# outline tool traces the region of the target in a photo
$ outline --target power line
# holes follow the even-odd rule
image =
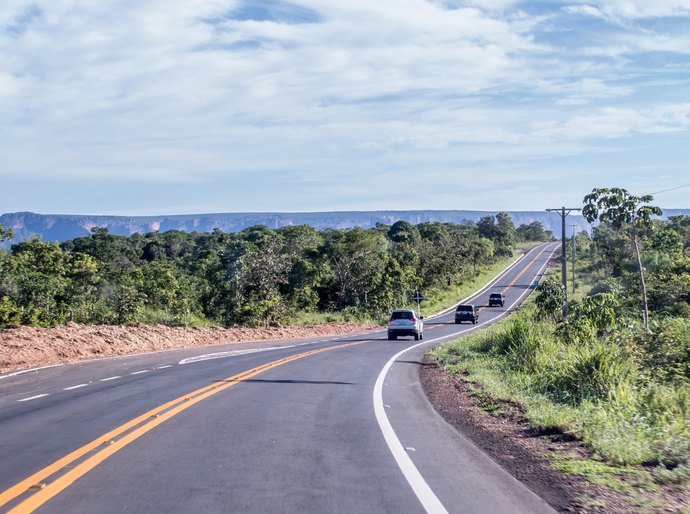
[[[652,193],[649,194],[654,195],[658,194],[672,191],[688,187],[690,187],[690,184],[684,184],[686,185],[682,185],[670,188]]]

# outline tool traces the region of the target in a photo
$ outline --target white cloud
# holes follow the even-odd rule
[[[0,15],[0,112],[6,121],[0,128],[0,176],[83,181],[105,178],[144,183],[215,184],[270,172],[345,191],[344,170],[352,170],[352,186],[361,193],[369,176],[403,172],[414,179],[418,170],[433,170],[436,187],[458,170],[501,169],[537,171],[543,160],[601,152],[625,152],[625,141],[632,136],[688,131],[687,68],[688,36],[656,28],[646,17],[688,15],[687,2],[662,2],[646,8],[643,2],[592,2],[568,7],[504,0],[489,2],[432,2],[421,0],[352,0],[346,3],[323,0],[292,0],[296,6],[318,13],[318,23],[236,20],[230,15],[240,2],[195,0],[172,7],[161,0],[76,2],[8,0]],[[598,19],[596,39],[586,35],[591,17]],[[646,58],[655,51],[666,55],[657,62]],[[633,29],[619,20],[635,19]]]
[[[652,1],[644,0],[612,0],[598,1],[594,0],[583,4],[575,4],[567,6],[565,10],[569,12],[592,16],[608,18],[614,20],[632,20],[644,18],[670,17],[679,16],[683,17],[690,14],[690,2],[687,0],[656,0]]]

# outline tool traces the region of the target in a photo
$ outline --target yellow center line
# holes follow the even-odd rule
[[[538,258],[548,249],[548,244],[529,262],[527,266],[525,266],[521,272],[510,282],[510,284],[502,289],[502,293],[505,293],[528,269],[531,265],[535,263]],[[480,309],[490,306],[486,304],[479,307]]]
[[[264,364],[186,394],[146,412],[70,453],[11,487],[0,494],[0,507],[35,487],[36,492],[8,512],[15,514],[32,512],[73,483],[96,466],[115,453],[159,425],[195,404],[217,393],[269,370],[290,362],[322,352],[362,344],[370,341],[364,340],[305,352]],[[42,485],[41,481],[62,470],[75,461],[94,451],[96,452],[50,483]]]
[[[503,289],[503,293],[504,292],[514,284],[531,266],[531,265],[535,263],[538,258],[547,250],[548,246],[545,246],[537,255],[534,259],[532,259],[528,265],[524,267],[522,271],[515,277],[507,287]]]

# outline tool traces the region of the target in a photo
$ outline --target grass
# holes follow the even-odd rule
[[[620,493],[633,494],[640,489],[654,491],[658,490],[658,486],[647,473],[637,468],[629,466],[617,466],[590,459],[584,459],[575,454],[565,454],[563,455],[546,455],[552,462],[553,467],[567,474],[583,476],[591,483],[605,486]]]
[[[560,341],[554,326],[533,322],[534,304],[529,302],[520,313],[489,328],[432,350],[442,369],[481,387],[482,401],[491,406],[492,400],[505,400],[518,403],[534,428],[546,433],[568,433],[581,439],[598,461],[591,469],[605,470],[604,464],[616,469],[624,467],[628,476],[633,466],[658,465],[653,478],[659,482],[690,484],[690,385],[686,382],[659,383],[644,371],[643,363],[616,338],[569,344]]]

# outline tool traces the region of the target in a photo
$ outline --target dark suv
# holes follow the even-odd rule
[[[490,307],[495,305],[500,306],[504,306],[505,300],[505,295],[502,293],[491,293],[489,297],[489,301],[488,304]]]
[[[456,324],[460,323],[464,321],[469,321],[476,325],[478,320],[479,310],[475,305],[468,304],[466,305],[458,305],[455,312],[455,322]]]

